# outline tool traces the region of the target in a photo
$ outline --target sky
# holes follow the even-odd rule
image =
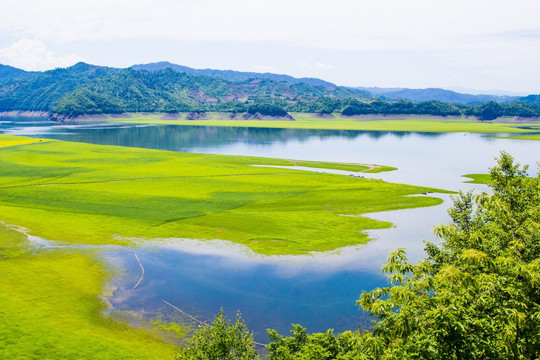
[[[72,65],[79,61],[115,67],[126,67],[136,64],[165,61],[192,67],[278,73],[301,77],[316,77],[344,86],[428,88],[438,87],[474,93],[493,93],[496,89],[508,94],[539,94],[540,88],[540,1],[536,0],[331,0],[128,0],[46,0],[1,0],[0,5],[0,63],[28,70],[44,70]]]

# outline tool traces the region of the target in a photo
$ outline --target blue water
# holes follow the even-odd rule
[[[134,311],[150,311],[167,314],[171,310],[161,299],[206,322],[222,308],[231,319],[239,310],[249,328],[254,331],[255,340],[266,342],[266,328],[273,328],[284,334],[288,332],[291,322],[300,323],[312,331],[320,331],[332,327],[340,331],[357,328],[361,313],[354,304],[362,289],[372,289],[384,280],[381,276],[356,270],[308,269],[287,272],[282,264],[246,263],[239,261],[228,261],[224,257],[212,255],[193,255],[182,251],[162,249],[158,251],[146,251],[138,249],[137,253],[145,271],[143,280],[136,289],[131,289],[141,274],[137,271],[125,273],[125,277],[118,279],[118,288],[110,301],[117,310]],[[110,260],[121,262],[129,269],[140,269],[130,249],[107,254]]]
[[[438,241],[432,234],[432,226],[450,221],[445,211],[452,203],[447,195],[443,205],[430,208],[405,210],[373,214],[374,218],[391,222],[396,225],[393,229],[369,231],[372,242],[322,256],[284,257],[267,257],[257,256],[238,246],[225,243],[199,243],[192,241],[172,240],[166,245],[149,244],[141,248],[107,250],[103,256],[116,270],[110,285],[114,290],[109,300],[117,314],[135,323],[154,318],[192,322],[191,318],[167,305],[164,300],[196,319],[209,322],[222,306],[230,318],[239,310],[258,341],[267,342],[266,328],[273,328],[286,335],[291,323],[300,323],[311,331],[325,331],[328,327],[339,331],[354,329],[366,320],[355,304],[360,293],[387,284],[380,271],[389,251],[405,246],[410,260],[417,261],[423,257],[423,240]],[[476,134],[439,134],[388,132],[297,130],[180,126],[158,126],[115,124],[54,124],[41,119],[0,118],[0,132],[12,134],[102,144],[140,147],[178,151],[258,156],[294,159],[382,164],[398,167],[394,172],[369,175],[391,181],[455,190],[487,189],[479,185],[464,184],[461,175],[469,173],[486,173],[501,150],[509,151],[520,163],[531,165],[531,175],[536,173],[536,162],[540,160],[540,142],[496,139]]]

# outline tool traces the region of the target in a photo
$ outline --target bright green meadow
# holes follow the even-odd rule
[[[312,114],[298,113],[291,113],[295,121],[261,120],[224,120],[222,114],[214,113],[207,114],[208,119],[202,120],[172,120],[164,119],[162,114],[148,114],[134,113],[124,117],[112,117],[107,120],[111,122],[157,124],[206,126],[225,126],[271,128],[298,129],[347,130],[392,131],[433,132],[457,132],[480,133],[538,133],[540,129],[540,124],[536,123],[489,122],[482,122],[474,119],[462,118],[421,118],[409,117],[404,119],[400,118],[385,117],[381,119],[367,117],[363,118],[344,117],[339,114],[334,114],[335,118],[324,118],[316,117]]]
[[[322,164],[258,158],[195,154],[50,141],[0,149],[1,176],[0,181],[0,211],[3,221],[28,228],[31,234],[50,239],[73,243],[98,244],[133,244],[128,238],[184,238],[229,240],[243,244],[262,254],[297,254],[313,251],[323,251],[368,241],[362,230],[388,227],[392,225],[359,216],[363,213],[435,205],[442,200],[425,196],[415,197],[406,196],[435,190],[347,176],[250,165],[307,165],[319,168]],[[359,170],[372,168],[360,165]],[[350,170],[352,165],[344,164]]]
[[[62,248],[37,250],[31,246],[22,232],[69,244],[98,244],[137,245],[146,239],[171,238],[222,239],[243,244],[261,254],[300,254],[312,251],[323,251],[368,241],[362,230],[388,227],[392,225],[357,215],[372,212],[435,205],[442,201],[428,196],[406,196],[437,190],[355,177],[251,165],[303,166],[363,171],[392,170],[371,165],[324,163],[232,156],[193,154],[0,136],[0,314],[0,359],[165,359],[173,357],[176,347],[163,341],[150,332],[130,328],[102,315],[107,305],[100,299],[110,272],[91,249]],[[177,331],[155,321],[158,329]]]

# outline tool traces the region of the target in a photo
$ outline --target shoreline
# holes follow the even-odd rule
[[[193,113],[151,113],[147,112],[135,113],[83,115],[70,118],[66,116],[36,111],[10,111],[0,113],[0,117],[46,117],[60,124],[93,123],[101,122],[164,125],[203,126],[268,128],[293,129],[332,130],[412,132],[450,133],[454,132],[491,134],[495,135],[506,134],[530,134],[535,135],[540,133],[540,118],[503,117],[488,121],[479,120],[475,117],[422,115],[367,115],[345,116],[338,113],[325,115],[314,113],[290,113],[293,119],[284,119],[263,116],[259,118],[244,118],[231,113],[225,113],[209,112],[199,116],[192,116]]]

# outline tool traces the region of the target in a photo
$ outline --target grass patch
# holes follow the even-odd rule
[[[306,163],[275,159],[183,153],[54,141],[0,149],[0,163],[4,172],[0,182],[0,215],[6,222],[24,226],[34,235],[72,243],[103,244],[130,244],[125,238],[178,238],[221,239],[241,243],[262,254],[300,254],[312,251],[324,251],[368,241],[363,230],[389,227],[391,224],[363,217],[349,217],[341,216],[440,204],[441,200],[429,197],[410,197],[406,195],[435,191],[433,189],[337,175],[264,167],[255,167],[249,165],[293,165]],[[330,164],[311,162],[311,166],[320,167]]]
[[[172,358],[176,348],[172,345],[163,343],[147,332],[135,330],[101,316],[104,305],[99,299],[106,276],[102,266],[91,257],[74,251],[58,250],[41,253],[32,253],[23,235],[0,224],[0,306],[0,358],[13,360],[20,359],[141,359]]]
[[[472,179],[468,181],[465,181],[465,183],[482,184],[488,184],[490,181],[490,175],[488,174],[468,174],[462,176],[464,177]]]
[[[510,136],[498,137],[493,137],[495,138],[502,139],[506,139],[525,140],[534,140],[539,141],[540,139],[540,134],[532,134],[530,135],[518,135]]]
[[[298,113],[290,114],[297,120],[293,121],[251,120],[222,120],[219,114],[208,114],[208,119],[202,120],[165,120],[161,118],[163,114],[143,114],[135,113],[125,118],[114,117],[108,120],[112,122],[181,125],[206,126],[222,126],[268,128],[303,129],[346,130],[387,131],[414,132],[457,132],[480,133],[516,133],[539,132],[540,124],[534,124],[490,122],[482,122],[470,119],[453,118],[443,119],[410,118],[404,119],[362,120],[343,117],[339,114],[335,114],[335,118],[331,119],[317,118],[310,114]]]
[[[32,143],[46,141],[43,139],[33,138],[16,136],[10,135],[3,135],[1,136],[0,137],[0,147],[14,146],[28,144]]]

